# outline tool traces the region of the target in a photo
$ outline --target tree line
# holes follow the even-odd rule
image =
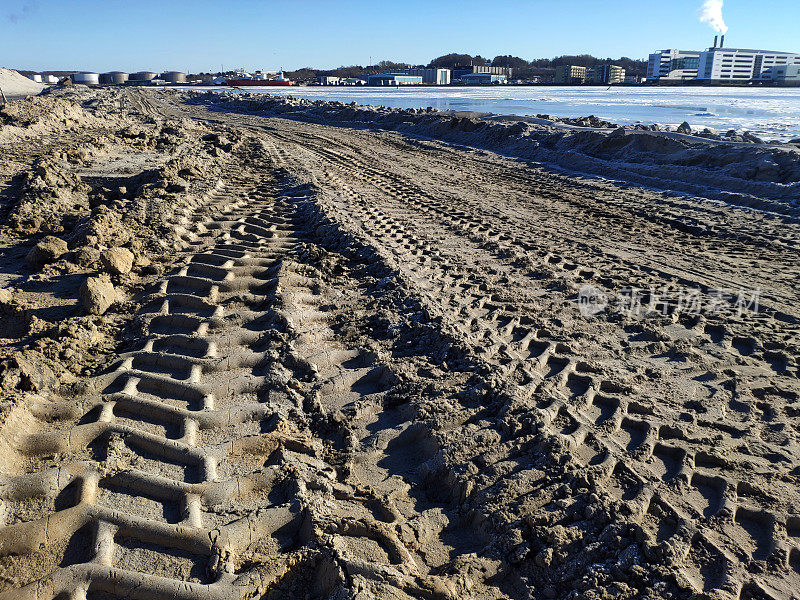
[[[355,78],[378,72],[390,71],[409,68],[453,68],[472,66],[491,66],[512,68],[514,77],[523,79],[537,76],[546,78],[553,75],[556,68],[561,65],[575,65],[590,68],[603,64],[615,64],[625,69],[628,75],[646,76],[647,62],[626,57],[616,58],[599,58],[588,54],[559,56],[554,58],[543,58],[528,60],[512,55],[499,55],[491,59],[476,55],[457,53],[450,53],[433,59],[426,65],[415,65],[387,60],[380,61],[374,65],[364,66],[357,65],[343,66],[336,69],[317,69],[309,67],[286,73],[294,80],[312,80],[321,75],[349,78]]]

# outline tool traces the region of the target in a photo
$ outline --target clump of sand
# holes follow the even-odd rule
[[[18,98],[38,94],[47,86],[43,84],[35,82],[14,70],[2,68],[0,68],[0,88],[7,99]]]

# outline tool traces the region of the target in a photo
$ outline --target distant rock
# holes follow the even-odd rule
[[[102,273],[99,277],[88,277],[81,286],[79,291],[79,295],[82,303],[86,310],[91,314],[101,315],[105,313],[111,305],[117,301],[118,295],[108,275]]]
[[[134,260],[134,256],[132,252],[126,248],[116,247],[105,251],[100,255],[100,260],[105,270],[114,275],[124,275],[130,272],[133,266]]]
[[[676,131],[679,133],[688,135],[692,133],[691,125],[687,122],[683,122],[677,129]]]
[[[29,252],[26,257],[26,261],[32,269],[39,269],[45,265],[53,262],[69,251],[67,243],[59,238],[52,236],[46,236],[35,245]]]

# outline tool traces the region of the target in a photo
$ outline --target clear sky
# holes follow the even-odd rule
[[[242,0],[0,0],[0,66],[34,70],[138,71],[149,70],[214,71],[236,67],[292,70],[306,65],[325,69],[386,59],[419,64],[452,51],[492,57],[511,53],[527,59],[584,53],[602,57],[645,58],[649,52],[662,48],[702,49],[712,44],[714,31],[698,19],[701,0],[462,0],[458,1],[296,0],[283,2]],[[723,14],[729,29],[725,45],[800,52],[800,0],[725,0]]]

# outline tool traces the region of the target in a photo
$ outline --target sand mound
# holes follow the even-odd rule
[[[0,88],[8,99],[13,98],[17,98],[40,93],[46,86],[33,81],[14,70],[0,68]]]

